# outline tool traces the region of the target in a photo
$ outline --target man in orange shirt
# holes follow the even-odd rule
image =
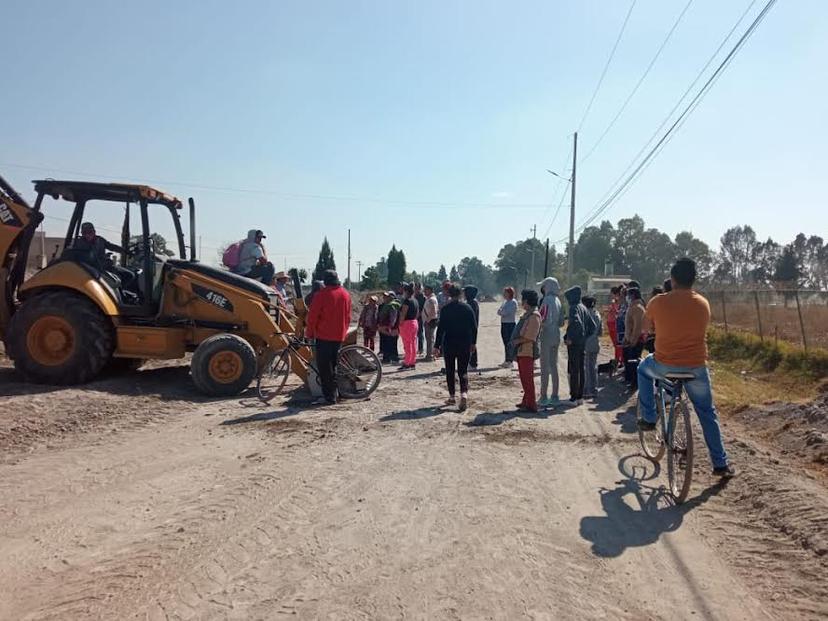
[[[664,378],[665,374],[673,372],[692,373],[696,378],[685,383],[687,394],[693,404],[700,422],[713,466],[713,474],[728,478],[736,473],[729,463],[722,439],[707,366],[706,330],[710,320],[710,308],[707,300],[692,289],[697,274],[695,262],[688,258],[681,258],[675,263],[671,270],[672,291],[654,297],[646,307],[645,328],[654,326],[657,336],[656,351],[641,362],[638,368],[639,397],[642,413],[639,427],[645,430],[654,430],[657,416],[654,394],[654,380]]]

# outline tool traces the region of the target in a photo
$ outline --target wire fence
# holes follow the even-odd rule
[[[817,348],[828,349],[828,291],[798,290],[712,290],[703,292],[710,304],[713,323],[727,331],[733,330],[754,333],[764,341],[785,341],[802,347],[806,350]]]

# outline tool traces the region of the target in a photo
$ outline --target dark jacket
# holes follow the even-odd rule
[[[463,288],[464,295],[467,303],[474,313],[476,325],[479,325],[479,302],[475,299],[478,294],[478,289],[474,286],[470,285]]]
[[[92,242],[87,241],[83,236],[76,238],[72,244],[73,249],[86,253],[86,258],[82,261],[94,267],[104,269],[109,266],[111,262],[105,253],[108,251],[120,253],[125,253],[122,247],[108,242],[105,238],[96,235]]]
[[[437,346],[446,349],[454,349],[469,348],[476,343],[477,335],[477,320],[471,307],[466,303],[452,300],[444,306],[440,314],[435,343],[436,341]]]
[[[596,326],[587,309],[581,302],[581,288],[577,285],[565,291],[565,297],[569,305],[568,322],[564,338],[571,346],[584,348],[587,338],[596,332]]]

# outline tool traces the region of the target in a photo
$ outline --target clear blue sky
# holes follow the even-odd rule
[[[241,237],[248,228],[262,228],[269,234],[267,247],[276,264],[312,266],[323,236],[329,236],[343,274],[347,228],[352,227],[353,257],[371,265],[395,243],[406,251],[409,269],[429,270],[474,254],[491,263],[502,244],[527,237],[533,223],[544,236],[562,188],[544,169],[559,169],[629,6],[626,0],[347,2],[144,2],[4,0],[4,50],[0,171],[30,197],[30,179],[48,176],[97,179],[150,180],[175,195],[196,197],[206,260],[215,259],[215,247]],[[787,241],[800,231],[828,235],[825,177],[828,139],[828,1],[781,0],[685,126],[631,190],[606,215],[612,220],[638,213],[650,224],[672,234],[686,228],[715,246],[726,227],[749,222],[761,236]],[[582,215],[598,201],[659,124],[747,5],[749,0],[696,0],[627,110],[593,156],[579,166],[578,205]],[[640,76],[686,1],[639,0],[606,78],[579,136],[583,152],[590,148]],[[568,234],[565,208],[548,232],[553,241]],[[251,193],[192,188],[181,183],[268,191]],[[47,231],[58,233],[63,222],[48,220]],[[758,0],[741,31],[765,2]],[[451,204],[412,205],[404,201]]]

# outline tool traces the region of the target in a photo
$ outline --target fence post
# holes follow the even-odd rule
[[[727,334],[729,332],[728,325],[726,307],[726,295],[724,290],[721,291],[722,304],[723,316],[725,331]]]
[[[764,343],[764,339],[762,323],[759,302],[758,291],[754,290],[754,297],[756,310],[757,314],[758,328],[761,342]]]
[[[802,337],[804,350],[807,354],[808,348],[806,334],[802,314],[801,309],[800,298],[799,300],[798,290],[794,290],[795,296]]]

